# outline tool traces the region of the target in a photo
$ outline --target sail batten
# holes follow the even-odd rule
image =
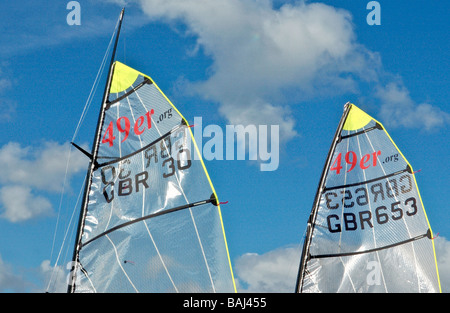
[[[431,228],[421,199],[412,167],[393,141],[381,123],[377,121],[353,104],[347,103],[334,138],[325,166],[308,223],[296,289],[299,292],[437,292],[441,290]]]
[[[82,245],[85,246],[90,243],[97,239],[110,233],[117,230],[130,225],[136,223],[153,218],[163,215],[175,212],[197,206],[213,202],[213,199],[206,199],[208,200],[204,200],[197,202],[188,204],[174,208],[161,211],[132,220],[116,226],[107,230],[93,238],[87,241]]]
[[[428,230],[427,233],[414,237],[401,242],[396,243],[386,246],[363,251],[357,251],[345,253],[328,254],[318,255],[311,255],[310,254],[309,259],[313,259],[328,258],[339,257],[352,256],[362,254],[370,253],[374,252],[391,248],[397,246],[405,244],[427,237],[430,239],[430,233]]]

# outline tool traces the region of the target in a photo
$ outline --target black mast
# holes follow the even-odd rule
[[[340,135],[350,110],[351,106],[349,102],[344,105],[344,112],[342,116],[335,134],[327,157],[325,165],[322,172],[320,181],[315,198],[313,207],[308,220],[306,237],[303,246],[299,270],[297,280],[295,292],[297,293],[302,292],[303,285],[303,281],[305,276],[306,270],[306,264],[309,259],[309,253],[311,240],[317,215],[317,212],[322,192],[324,188],[326,178],[332,159],[336,146],[340,141]]]
[[[73,273],[71,276],[72,278],[68,286],[68,292],[71,293],[75,291],[75,286],[77,266],[79,266],[78,261],[78,257],[81,244],[82,231],[86,214],[89,195],[89,191],[92,181],[92,175],[98,164],[97,162],[98,150],[101,136],[101,132],[104,121],[106,104],[108,99],[114,70],[114,61],[124,14],[125,8],[123,8],[119,16],[118,27],[114,46],[111,58],[107,80],[103,96],[102,104],[100,109],[95,138],[92,148],[91,159],[87,174],[86,182],[84,191],[83,202],[81,207],[76,238],[72,261],[72,269]]]

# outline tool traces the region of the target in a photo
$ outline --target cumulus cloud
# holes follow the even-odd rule
[[[39,147],[28,146],[24,147],[20,144],[15,142],[11,142],[0,148],[0,161],[3,166],[0,169],[0,183],[5,184],[17,184],[47,191],[60,191],[63,181],[69,154],[69,144],[59,144],[55,142],[45,142]],[[86,167],[86,158],[83,158],[78,155],[71,155],[71,166],[69,169],[68,175],[75,173]]]
[[[68,269],[65,269],[64,266],[51,266],[50,261],[44,260],[38,267],[26,269],[27,276],[23,275],[23,269],[17,268],[5,261],[3,259],[0,254],[0,292],[4,293],[7,292],[13,292],[26,293],[24,292],[41,293],[47,292],[56,293],[63,293],[67,292],[67,281]]]
[[[264,254],[248,253],[241,256],[236,260],[234,268],[238,290],[238,292],[273,293],[291,293],[295,291],[295,287],[300,259],[301,249],[298,245],[290,247],[284,247],[270,251]],[[439,237],[435,239],[435,246],[442,292],[445,293],[450,293],[450,241],[443,237]]]
[[[2,257],[0,255],[0,292],[24,292],[27,285],[30,285],[19,275],[15,274],[12,266],[3,261]]]
[[[60,144],[53,142],[45,142],[39,147],[28,146],[24,148],[20,143],[11,142],[0,148],[0,162],[2,165],[0,168],[0,217],[4,218],[12,222],[19,222],[37,217],[51,214],[52,210],[51,202],[44,196],[48,192],[53,193],[61,191],[65,177],[69,180],[73,175],[86,168],[87,164],[87,159],[79,154],[71,156],[71,166],[67,168],[67,164],[69,156],[69,144]]]
[[[281,141],[291,139],[296,135],[295,122],[286,106],[275,104],[283,102],[283,93],[292,89],[298,94],[311,94],[318,89],[332,89],[339,92],[354,90],[355,82],[350,73],[370,80],[376,78],[376,68],[379,63],[378,56],[357,44],[350,13],[324,4],[299,2],[283,5],[278,9],[273,7],[272,1],[264,0],[233,0],[217,2],[202,0],[140,0],[143,9],[150,18],[171,23],[180,21],[186,25],[188,34],[195,36],[197,40],[197,50],[202,49],[213,61],[210,77],[206,80],[192,83],[191,87],[206,98],[220,103],[220,112],[231,124],[280,124]]]
[[[238,258],[234,266],[238,290],[240,292],[255,292],[278,293],[291,293],[295,291],[295,285],[297,277],[301,249],[298,247],[283,247],[263,254],[249,253]]]
[[[441,282],[442,292],[446,293],[450,293],[450,241],[443,237],[439,237],[435,239],[435,246],[438,265],[440,280]]]
[[[33,195],[30,187],[16,186],[6,186],[0,189],[0,202],[2,203],[4,211],[0,216],[12,222],[20,222],[39,216],[49,215],[52,210],[52,206],[49,200],[43,197]]]
[[[377,94],[381,101],[380,117],[391,127],[402,126],[410,128],[423,128],[427,130],[431,130],[436,128],[441,127],[450,122],[450,115],[439,108],[428,103],[416,103],[410,96],[408,89],[401,82],[391,82],[383,87],[379,87]]]
[[[220,103],[219,112],[232,124],[280,124],[280,142],[288,141],[297,135],[295,119],[283,98],[285,94],[296,95],[287,99],[291,103],[301,103],[310,97],[324,94],[337,95],[347,92],[358,94],[362,83],[371,83],[372,95],[380,104],[380,116],[387,125],[424,128],[428,130],[450,123],[449,114],[428,103],[417,103],[412,100],[406,87],[393,81],[390,74],[383,68],[380,55],[367,49],[357,41],[351,14],[347,11],[326,4],[301,1],[281,5],[278,9],[271,0],[229,0],[220,2],[204,0],[136,0],[151,19],[173,24],[179,22],[186,26],[186,33],[196,38],[195,52],[201,50],[213,60],[207,80],[189,83],[189,88],[206,99]],[[387,84],[383,87],[380,82],[388,80]]]
[[[69,270],[70,266],[66,266],[66,268],[63,266],[55,266],[57,267],[51,265],[49,260],[44,260],[39,267],[38,272],[41,278],[43,283],[40,292],[47,291],[53,293],[66,293],[68,285],[67,282],[67,275],[69,274]]]

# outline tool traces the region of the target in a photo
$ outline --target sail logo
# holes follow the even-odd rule
[[[126,116],[119,117],[115,122],[111,121],[105,131],[101,143],[104,144],[108,143],[109,147],[113,147],[116,138],[115,134],[117,129],[120,135],[123,135],[123,138],[121,139],[121,143],[125,142],[129,137],[130,133],[138,136],[142,135],[148,128],[148,130],[152,128],[152,117],[154,113],[154,109],[149,110],[151,111],[147,111],[145,115],[138,117],[134,123],[132,130],[131,125],[130,119]],[[171,109],[170,109],[161,116],[166,116],[170,118],[172,116]]]
[[[377,151],[370,154],[366,154],[359,159],[358,160],[357,154],[353,151],[348,151],[345,155],[344,159],[345,159],[346,166],[350,165],[350,168],[345,172],[351,172],[358,164],[359,169],[363,170],[367,169],[372,166],[373,167],[377,167],[377,157],[381,155],[381,151]],[[339,153],[336,158],[331,167],[330,166],[330,171],[334,171],[338,174],[340,174],[343,167],[342,154],[343,153]]]

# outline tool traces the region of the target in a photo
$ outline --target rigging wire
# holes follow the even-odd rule
[[[87,99],[79,120],[71,141],[74,142],[82,125],[91,105],[93,98],[96,93],[100,78],[103,74],[107,61],[107,57],[109,54],[112,46],[113,40],[119,24],[118,20],[107,48],[94,82]],[[56,238],[59,226],[61,215],[61,211],[65,189],[67,181],[68,172],[71,156],[72,149],[73,148],[69,147],[69,152],[65,172],[62,189],[60,194],[60,198],[57,217],[50,256],[50,263],[53,258],[54,249],[55,249]],[[66,225],[66,232],[63,239],[58,256],[51,273],[46,290],[46,292],[49,292],[50,286],[57,270],[59,259],[64,248],[66,241],[69,229],[72,224],[74,214],[78,205],[80,194],[73,212],[68,225]],[[56,277],[54,283],[56,285]]]
[[[102,75],[106,64],[107,62],[107,56],[108,56],[111,49],[112,44],[117,28],[117,24],[115,29],[111,38],[109,44],[102,61],[98,72],[93,85],[90,92],[86,102],[76,129],[72,138],[72,142],[74,142],[80,128],[88,112],[94,96],[96,92],[97,88],[99,84],[99,79]]]
[[[56,284],[57,278],[58,273],[57,268],[59,261],[61,255],[64,248],[67,237],[68,237],[69,231],[72,228],[72,230],[71,234],[73,234],[73,228],[71,226],[73,222],[73,219],[81,197],[83,188],[82,187],[85,183],[86,179],[84,179],[82,186],[81,186],[79,194],[70,219],[63,239],[63,242],[60,249],[51,274],[47,287],[46,292],[49,292],[50,286],[53,280],[54,280],[54,284]],[[67,256],[67,250],[66,252],[66,258]]]

